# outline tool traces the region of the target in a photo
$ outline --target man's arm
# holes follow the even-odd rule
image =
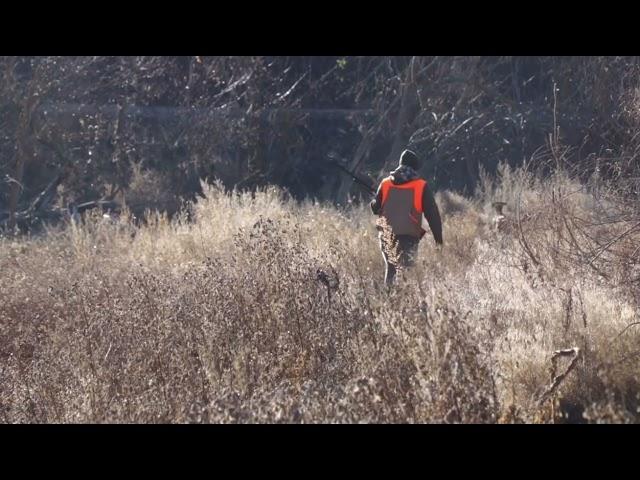
[[[424,215],[432,232],[435,242],[439,245],[443,245],[442,230],[442,224],[439,210],[432,193],[428,186],[425,186],[423,193],[423,205]]]
[[[370,202],[370,206],[372,211],[375,215],[380,215],[382,212],[382,188],[381,190],[382,182],[378,187],[375,198]]]

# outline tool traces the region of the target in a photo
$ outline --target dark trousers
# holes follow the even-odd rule
[[[414,263],[420,239],[409,235],[385,235],[382,231],[379,235],[381,251],[385,262],[385,281],[386,285],[391,285],[394,281],[398,269],[403,269],[412,266]]]

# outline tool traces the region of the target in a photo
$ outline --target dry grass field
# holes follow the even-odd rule
[[[150,423],[221,422],[356,423],[360,422],[487,423],[638,422],[640,409],[639,228],[637,211],[597,182],[581,184],[561,172],[545,178],[503,167],[497,180],[484,179],[472,199],[444,191],[436,196],[443,214],[445,246],[438,250],[429,233],[421,243],[416,267],[402,273],[394,289],[386,290],[374,219],[366,204],[342,207],[292,200],[275,187],[253,193],[226,192],[218,185],[205,185],[205,197],[173,219],[150,213],[141,225],[123,215],[115,223],[95,214],[32,238],[0,238],[0,423]],[[492,202],[505,201],[505,217],[497,220]]]

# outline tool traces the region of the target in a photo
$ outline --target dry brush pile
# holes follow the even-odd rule
[[[504,168],[498,180],[485,179],[473,199],[442,191],[438,196],[444,218],[445,248],[438,250],[429,235],[420,245],[418,265],[404,273],[391,291],[385,289],[374,218],[363,205],[339,209],[310,201],[296,203],[276,188],[250,193],[227,193],[218,185],[204,185],[206,197],[172,221],[161,215],[149,215],[145,225],[137,228],[124,216],[115,222],[96,216],[32,239],[1,238],[0,253],[0,422],[637,422],[639,401],[638,248],[637,215],[614,195],[559,173],[545,179],[522,170]],[[495,220],[491,203],[506,201],[506,217]]]

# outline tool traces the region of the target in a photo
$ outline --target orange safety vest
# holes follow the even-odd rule
[[[421,237],[425,233],[422,227],[422,215],[424,211],[422,200],[424,190],[427,184],[426,180],[420,179],[413,180],[406,183],[397,185],[393,183],[390,177],[386,177],[381,183],[382,207],[382,213],[389,221],[395,234],[409,235]],[[398,200],[391,209],[385,208],[391,196],[396,196],[395,192],[404,194],[397,196]],[[404,193],[408,190],[412,190],[412,202],[407,200],[409,196]]]

